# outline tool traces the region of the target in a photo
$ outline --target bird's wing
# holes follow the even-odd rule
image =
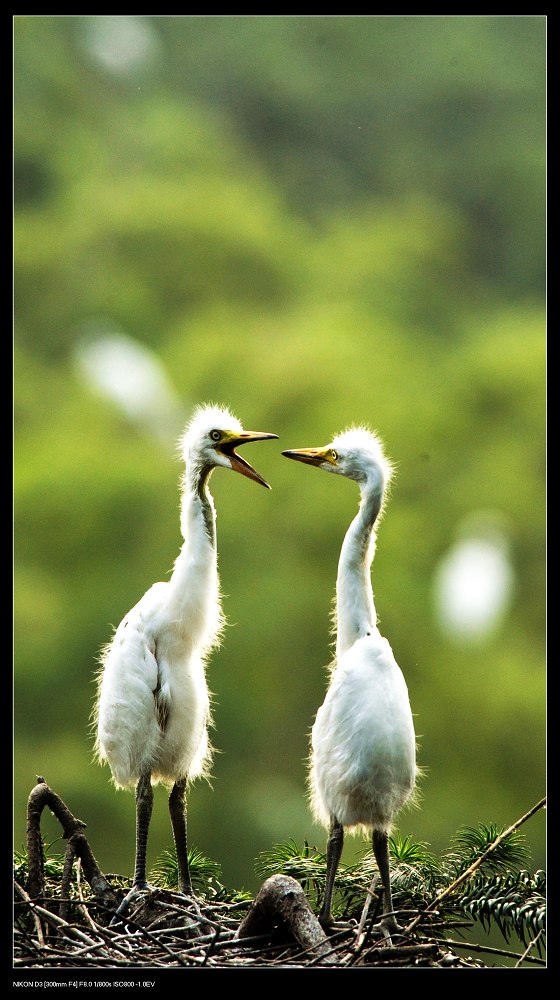
[[[139,774],[152,764],[158,753],[165,724],[169,722],[168,689],[157,659],[152,607],[141,601],[123,619],[104,655],[97,710],[97,745],[99,757],[109,762],[116,783],[123,787],[138,779]]]
[[[158,725],[162,733],[165,733],[168,724],[170,711],[170,701],[168,688],[168,684],[162,685],[161,677],[158,673],[158,684],[154,691],[154,698],[156,717]]]
[[[126,616],[118,627],[112,643],[107,652],[106,667],[105,702],[115,705],[115,710],[121,705],[127,704],[130,718],[135,713],[148,710],[150,702],[150,692],[153,699],[154,715],[161,732],[165,732],[169,719],[171,703],[167,672],[157,644],[158,614],[164,594],[164,584],[155,584]]]

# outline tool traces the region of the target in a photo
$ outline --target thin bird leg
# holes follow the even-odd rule
[[[380,875],[383,889],[383,915],[380,925],[385,936],[390,940],[390,934],[399,932],[403,930],[397,922],[393,910],[390,874],[388,839],[388,835],[385,831],[373,830],[373,849]]]
[[[140,777],[136,787],[136,843],[135,866],[133,886],[116,911],[111,923],[118,922],[117,918],[127,913],[133,900],[141,891],[149,888],[146,877],[147,842],[153,804],[153,792],[151,782],[151,773],[147,772]]]
[[[204,923],[204,919],[192,888],[188,858],[187,833],[187,824],[185,802],[186,778],[182,778],[175,783],[168,800],[178,865],[179,881],[179,892],[189,898],[189,902],[199,920]],[[206,928],[210,930],[209,925],[205,924]]]
[[[179,891],[188,896],[192,896],[192,887],[188,859],[187,834],[187,825],[185,803],[186,777],[175,782],[168,801],[178,864],[179,878]]]
[[[344,830],[342,825],[336,818],[332,817],[327,846],[327,869],[323,902],[318,919],[321,925],[325,927],[332,925],[333,921],[331,909],[335,878],[342,853],[344,838]]]
[[[148,834],[153,804],[153,793],[150,772],[140,777],[136,787],[136,854],[134,880],[134,885],[138,888],[144,889],[148,887],[146,876],[146,863]]]

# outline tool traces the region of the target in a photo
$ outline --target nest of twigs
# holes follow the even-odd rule
[[[166,970],[182,968],[291,969],[379,967],[484,968],[483,962],[456,954],[437,930],[437,911],[416,913],[402,932],[387,940],[376,921],[376,906],[368,918],[338,920],[327,935],[314,914],[300,882],[285,873],[268,874],[255,898],[218,891],[211,878],[192,899],[163,886],[139,892],[125,911],[116,912],[131,888],[129,879],[101,873],[84,833],[85,824],[77,819],[41,777],[28,799],[27,854],[15,871],[14,970],[112,970],[112,975],[132,969]],[[50,867],[40,831],[41,812],[47,806],[60,822],[67,845],[64,859],[59,858],[56,870]]]
[[[356,923],[337,923],[328,937],[318,934],[316,940],[305,943],[305,920],[313,915],[307,912],[290,880],[283,876],[265,883],[255,900],[235,903],[197,901],[196,907],[177,894],[163,889],[146,892],[123,921],[114,922],[115,910],[89,897],[81,881],[78,862],[75,889],[79,897],[69,901],[43,897],[32,902],[22,888],[18,886],[16,904],[15,967],[21,969],[105,969],[109,970],[195,968],[289,968],[389,966],[394,967],[481,967],[483,963],[455,955],[439,942],[419,935],[396,938],[389,947],[382,935],[366,934],[359,942]],[[255,913],[258,897],[268,912]],[[310,940],[313,936],[313,924],[311,918],[306,929]],[[66,918],[59,915],[60,908],[65,909]],[[257,933],[248,933],[251,923]],[[125,893],[119,890],[117,899]]]

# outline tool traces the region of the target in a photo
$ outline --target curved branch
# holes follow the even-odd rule
[[[32,790],[28,798],[27,815],[27,844],[29,869],[28,892],[31,900],[44,895],[44,867],[43,846],[40,828],[41,815],[44,808],[48,807],[61,824],[64,838],[68,840],[66,856],[68,860],[74,856],[81,858],[84,874],[95,895],[100,897],[105,905],[114,906],[117,902],[115,894],[100,870],[83,831],[87,824],[74,816],[56,793],[48,786],[43,777],[38,776],[36,785]]]

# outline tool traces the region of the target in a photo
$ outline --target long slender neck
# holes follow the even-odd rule
[[[201,514],[208,542],[216,555],[216,513],[212,496],[209,490],[209,483],[212,467],[194,465],[185,475],[181,509],[181,529],[185,541],[190,540],[192,532],[190,520],[194,513],[197,522]],[[201,533],[201,542],[204,537]]]
[[[183,484],[181,506],[181,530],[184,541],[180,552],[175,562],[168,589],[168,599],[173,605],[173,612],[177,621],[182,621],[188,630],[194,645],[211,645],[222,625],[217,560],[216,531],[216,514],[213,500],[208,488],[210,469],[199,469],[187,470]]]
[[[374,602],[370,571],[375,549],[375,536],[374,527],[381,508],[383,497],[383,481],[376,475],[360,485],[362,497],[358,513],[348,528],[341,550],[338,567],[336,598],[337,642],[336,649],[338,658],[359,638],[376,626],[377,619]]]

